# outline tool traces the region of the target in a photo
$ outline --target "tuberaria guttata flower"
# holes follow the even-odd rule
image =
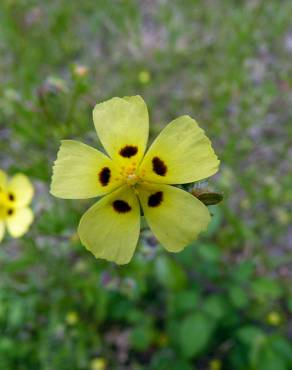
[[[74,199],[83,199],[105,195],[87,211],[81,219],[78,230],[81,241],[96,257],[122,264],[128,263],[132,258],[140,232],[140,203],[149,225],[156,237],[169,252],[178,252],[197,237],[199,233],[207,228],[210,218],[207,207],[195,197],[187,192],[171,185],[195,182],[209,177],[217,172],[219,163],[209,140],[193,119],[185,115],[174,120],[164,128],[145,154],[148,138],[149,124],[147,107],[143,99],[139,96],[120,98],[114,98],[96,105],[93,112],[94,126],[107,155],[89,146],[75,140],[63,140],[53,170],[51,192],[55,197]]]
[[[32,200],[33,194],[33,186],[27,177],[22,174],[17,174],[9,180],[6,174],[0,169],[0,243],[3,238],[5,233],[5,227],[11,236],[15,238],[19,237],[26,233],[33,220],[33,212],[28,206]]]

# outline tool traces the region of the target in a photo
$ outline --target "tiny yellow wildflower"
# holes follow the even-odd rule
[[[222,364],[220,360],[218,359],[214,359],[210,361],[209,365],[209,369],[212,370],[221,370],[222,368]]]
[[[91,361],[90,365],[90,369],[93,370],[105,370],[106,368],[106,360],[100,357],[98,358],[96,358]]]
[[[0,169],[0,243],[3,238],[5,233],[5,227],[11,236],[15,238],[21,237],[22,235],[26,233],[33,220],[33,212],[28,206],[32,199],[34,191],[31,183],[25,175],[21,174],[17,174],[9,180],[5,172]]]
[[[79,318],[78,313],[74,311],[69,311],[66,315],[65,320],[67,324],[72,326],[76,324],[78,322]]]
[[[149,225],[155,236],[169,252],[178,252],[198,236],[200,232],[206,229],[211,219],[208,209],[202,202],[188,192],[171,185],[195,182],[211,176],[217,172],[219,163],[209,140],[193,119],[186,115],[173,120],[160,134],[144,155],[148,140],[149,124],[147,107],[143,99],[139,96],[120,98],[114,98],[96,105],[93,112],[93,119],[97,133],[108,155],[77,141],[71,140],[62,141],[53,172],[51,192],[54,196],[69,199],[82,199],[105,195],[102,199],[92,206],[82,217],[78,229],[79,237],[84,246],[93,253],[96,258],[101,258],[121,264],[127,264],[133,256],[140,232],[140,203]]]
[[[150,81],[151,77],[149,72],[147,70],[143,70],[139,72],[138,77],[140,83],[142,84],[146,84]]]
[[[275,326],[276,326],[280,325],[282,321],[281,317],[279,313],[275,311],[270,312],[267,316],[267,321],[270,325]]]

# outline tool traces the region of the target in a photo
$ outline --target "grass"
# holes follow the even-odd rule
[[[0,369],[41,370],[94,369],[94,358],[105,358],[107,369],[200,370],[288,370],[292,368],[291,329],[292,297],[291,284],[291,167],[290,162],[291,112],[291,21],[292,5],[290,1],[177,1],[75,1],[2,0],[0,7],[0,138],[1,142],[0,167],[12,174],[18,171],[26,173],[35,182],[36,194],[33,205],[36,221],[28,234],[20,240],[5,239],[0,251]],[[151,247],[151,234],[145,229],[133,263],[121,268],[94,259],[80,244],[76,235],[78,220],[91,202],[56,200],[48,194],[52,166],[61,139],[72,137],[98,147],[91,117],[93,105],[114,96],[123,96],[141,93],[149,106],[152,136],[179,114],[189,114],[197,120],[211,139],[222,164],[220,171],[210,182],[210,187],[224,192],[224,202],[213,209],[213,222],[207,234],[179,255],[169,255],[159,246]],[[89,73],[82,77],[75,71],[78,65],[85,65]],[[142,81],[141,72],[149,73],[149,81]],[[69,321],[73,311],[76,321]]]

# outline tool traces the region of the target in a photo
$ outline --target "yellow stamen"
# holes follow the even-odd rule
[[[138,176],[134,173],[130,173],[132,174],[128,174],[128,176],[126,178],[126,183],[131,186],[135,185],[138,181],[139,180]]]

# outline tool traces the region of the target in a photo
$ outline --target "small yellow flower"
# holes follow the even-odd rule
[[[210,361],[209,365],[209,369],[212,370],[221,370],[222,368],[222,364],[220,360],[218,359],[214,359]]]
[[[72,326],[76,324],[78,322],[79,318],[78,313],[74,311],[71,311],[66,314],[65,320],[67,324]]]
[[[275,326],[276,326],[280,325],[282,321],[281,317],[279,313],[275,311],[270,312],[267,316],[267,321],[270,325]]]
[[[106,368],[106,364],[107,364],[105,359],[101,358],[96,358],[92,360],[90,364],[90,369],[93,370],[105,370]]]
[[[145,154],[148,138],[149,124],[147,107],[143,99],[139,96],[120,98],[114,98],[95,106],[93,116],[96,131],[108,155],[77,141],[71,140],[63,140],[53,171],[51,192],[54,196],[69,199],[83,199],[105,195],[82,216],[78,229],[78,233],[81,241],[96,257],[122,264],[128,263],[132,257],[140,234],[140,203],[149,225],[155,236],[169,252],[178,252],[198,236],[200,232],[206,229],[211,219],[208,209],[200,200],[183,190],[171,185],[195,182],[211,176],[217,172],[219,163],[209,140],[193,119],[186,115],[173,120],[160,134]]]
[[[142,70],[138,75],[139,82],[142,84],[146,84],[150,81],[151,77],[149,72],[146,70]]]
[[[31,183],[25,175],[21,174],[17,174],[9,180],[6,174],[0,169],[0,242],[3,239],[6,227],[11,237],[17,238],[26,233],[33,220],[33,212],[28,206],[32,199],[34,191]]]

